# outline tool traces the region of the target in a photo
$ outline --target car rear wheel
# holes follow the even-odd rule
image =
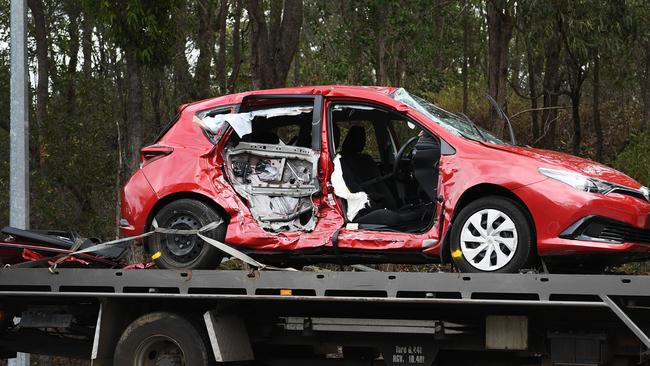
[[[155,260],[158,266],[165,269],[180,269],[184,270],[195,269],[214,269],[219,265],[223,257],[223,253],[218,249],[207,243],[195,235],[165,234],[155,234],[148,245],[151,253],[160,252],[160,256]],[[155,219],[159,227],[183,230],[196,230],[210,223],[223,220],[216,211],[206,204],[200,201],[192,199],[180,199],[166,205],[156,214]],[[203,234],[220,241],[224,241],[227,226],[223,224],[215,229]]]
[[[472,202],[462,209],[456,218],[452,227],[450,247],[452,260],[459,270],[463,272],[490,272],[513,273],[525,268],[530,262],[534,254],[532,229],[526,213],[520,205],[513,201],[504,197],[490,196]]]

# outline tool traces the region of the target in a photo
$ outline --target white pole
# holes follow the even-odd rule
[[[10,85],[11,91],[10,114],[10,226],[26,229],[29,227],[29,161],[28,138],[28,99],[27,90],[28,82],[26,48],[26,11],[25,0],[11,0],[11,74]]]
[[[11,20],[10,32],[11,42],[11,68],[10,91],[11,98],[10,107],[10,226],[26,229],[29,227],[29,166],[28,133],[28,89],[27,59],[26,55],[27,45],[26,41],[27,35],[26,21],[27,17],[27,9],[25,0],[11,0],[11,8],[10,12]],[[30,366],[30,354],[18,353],[17,358],[9,361],[9,365],[22,366]]]

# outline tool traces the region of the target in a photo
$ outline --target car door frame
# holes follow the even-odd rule
[[[392,231],[383,231],[368,229],[357,229],[353,223],[348,223],[342,208],[340,199],[334,195],[333,188],[328,182],[327,196],[337,202],[338,211],[343,220],[343,224],[339,230],[336,240],[336,246],[341,249],[360,250],[410,250],[419,252],[439,245],[441,219],[436,220],[424,231],[420,233],[411,233]],[[406,113],[402,112],[391,106],[374,101],[350,98],[341,98],[333,97],[326,99],[323,107],[325,119],[323,123],[323,151],[327,150],[327,154],[321,154],[327,156],[329,166],[325,170],[328,174],[324,177],[329,183],[333,169],[333,160],[336,155],[335,147],[333,146],[332,109],[335,104],[345,104],[367,106],[388,111],[397,115],[413,123],[442,141],[444,141],[439,135],[433,132],[423,123]],[[436,217],[443,212],[440,202],[433,202],[436,206]],[[438,183],[439,192],[442,184],[442,174],[439,174]]]
[[[323,117],[323,111],[324,99],[322,95],[314,94],[252,94],[244,97],[243,98],[239,106],[237,113],[245,112],[250,110],[250,102],[254,100],[274,99],[279,100],[287,99],[288,100],[304,100],[313,99],[312,126],[311,132],[312,138],[311,145],[311,149],[315,151],[321,151],[322,129]]]

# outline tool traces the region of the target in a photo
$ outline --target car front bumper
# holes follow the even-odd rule
[[[578,191],[562,183],[552,179],[546,180],[517,189],[513,192],[526,203],[535,224],[538,254],[542,256],[558,256],[578,254],[586,254],[629,253],[633,256],[643,256],[650,253],[650,202],[631,196],[620,193],[612,193],[604,195]]]

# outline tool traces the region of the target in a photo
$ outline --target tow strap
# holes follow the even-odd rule
[[[152,223],[153,230],[139,235],[118,239],[97,244],[87,248],[79,250],[75,250],[57,259],[49,268],[50,273],[54,273],[58,265],[74,255],[94,252],[121,244],[127,242],[147,237],[155,234],[196,235],[202,240],[233,257],[238,259],[260,270],[264,269],[284,271],[298,271],[293,268],[283,268],[266,265],[254,259],[248,255],[230,246],[215,239],[207,237],[203,233],[211,231],[215,229],[224,223],[222,220],[212,222],[198,229],[177,229],[163,228],[159,227],[155,219]]]

